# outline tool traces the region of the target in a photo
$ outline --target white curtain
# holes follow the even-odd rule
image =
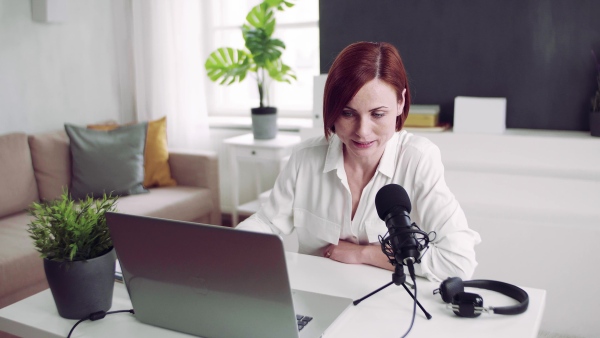
[[[210,142],[204,84],[206,76],[203,66],[202,40],[201,5],[202,1],[194,0],[132,0],[132,33],[136,116],[138,121],[147,121],[167,116],[167,132],[169,147],[178,148],[211,149]]]

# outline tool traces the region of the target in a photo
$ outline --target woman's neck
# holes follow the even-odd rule
[[[380,154],[375,154],[374,156],[366,157],[362,157],[356,156],[352,154],[346,150],[346,146],[344,144],[343,149],[344,166],[346,170],[350,169],[354,172],[359,172],[363,174],[371,174],[367,176],[371,177],[378,166],[383,154],[383,150]]]

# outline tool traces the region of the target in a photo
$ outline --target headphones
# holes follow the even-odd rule
[[[513,315],[520,314],[526,311],[528,307],[529,299],[527,292],[517,286],[498,281],[488,280],[479,280],[463,281],[458,277],[453,277],[447,279],[441,283],[440,288],[433,291],[433,295],[439,293],[445,303],[450,303],[446,306],[451,309],[458,316],[471,318],[478,317],[482,312],[506,315]],[[483,307],[483,299],[479,294],[464,292],[465,287],[479,288],[497,292],[514,299],[520,303],[516,305],[501,307]]]

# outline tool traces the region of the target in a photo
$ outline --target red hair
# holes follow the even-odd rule
[[[343,49],[334,61],[329,71],[324,89],[323,110],[324,129],[326,138],[335,132],[334,123],[341,114],[343,109],[366,83],[376,78],[385,82],[395,90],[397,98],[401,98],[403,90],[406,89],[403,113],[396,118],[396,131],[401,130],[408,113],[410,105],[410,92],[406,72],[400,54],[394,46],[385,42],[356,42]]]

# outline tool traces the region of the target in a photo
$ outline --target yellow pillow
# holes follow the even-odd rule
[[[108,122],[100,124],[93,124],[87,125],[87,128],[90,129],[106,131],[110,131],[116,129],[120,127],[121,126],[116,123],[117,122],[112,121]]]
[[[144,182],[143,184],[146,188],[154,186],[172,186],[176,185],[176,181],[171,176],[170,167],[168,162],[169,156],[167,144],[166,123],[166,117],[154,121],[150,121],[149,120],[146,141],[144,167],[145,171]]]
[[[149,121],[147,130],[144,155],[144,179],[143,186],[146,188],[157,186],[173,186],[177,184],[175,180],[171,177],[170,167],[168,162],[169,154],[168,155],[166,128],[166,116],[157,120]],[[86,126],[90,129],[101,130],[107,131],[121,127],[114,122],[109,124],[96,124]]]

